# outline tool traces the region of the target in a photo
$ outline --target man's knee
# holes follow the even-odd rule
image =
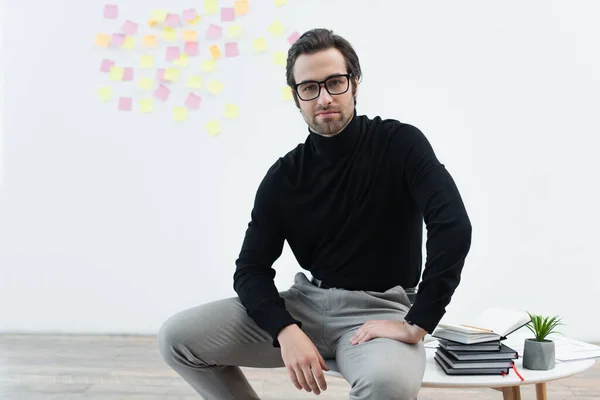
[[[394,371],[384,366],[378,366],[364,372],[359,380],[353,388],[351,399],[366,399],[413,400],[417,398],[423,380],[418,378],[418,374],[405,374],[400,371]]]

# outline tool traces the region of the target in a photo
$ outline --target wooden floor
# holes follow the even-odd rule
[[[132,400],[160,400],[168,399],[191,400],[201,399],[182,379],[163,362],[157,350],[155,337],[141,336],[77,336],[55,335],[0,335],[0,400],[73,400],[78,399],[109,400],[123,399]],[[281,399],[290,400],[315,398],[314,394],[299,391],[292,386],[284,369],[244,369],[251,383],[262,399]],[[548,383],[548,399],[600,399],[600,361],[593,368],[575,377]],[[420,393],[419,400],[502,399],[502,393],[493,390],[431,389],[423,388]],[[317,397],[323,399],[346,399],[349,388],[348,384],[340,378],[328,377],[329,389]],[[528,385],[521,388],[522,399],[535,399],[534,387]]]

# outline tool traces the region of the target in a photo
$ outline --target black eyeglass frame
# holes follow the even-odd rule
[[[351,83],[351,78],[353,74],[351,73],[347,73],[345,74],[338,74],[330,76],[326,79],[321,81],[311,80],[300,82],[302,83],[294,84],[292,87],[294,91],[300,100],[305,101],[311,101],[319,97],[321,93],[321,88],[324,84],[325,89],[329,94],[333,96],[337,95],[341,95],[345,93],[349,90]],[[341,77],[347,77],[347,88],[343,92],[337,93],[331,93],[325,83],[331,79],[338,78]],[[301,95],[300,95],[298,91],[298,87],[308,83],[313,83],[318,85],[318,90],[317,95],[309,99],[303,99]]]

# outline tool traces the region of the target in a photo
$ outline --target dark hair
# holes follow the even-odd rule
[[[332,48],[335,48],[341,52],[345,60],[347,72],[352,74],[351,81],[353,93],[356,88],[356,80],[360,81],[362,74],[359,59],[351,44],[344,38],[336,34],[334,34],[332,30],[317,28],[308,31],[301,35],[288,51],[286,71],[287,84],[291,87],[296,84],[293,73],[293,67],[298,57],[303,54],[312,54]],[[297,94],[292,90],[296,105],[299,106]]]

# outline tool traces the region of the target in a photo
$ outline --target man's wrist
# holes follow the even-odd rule
[[[404,322],[405,326],[413,336],[419,337],[419,339],[423,339],[427,334],[427,331],[418,325],[411,322],[405,320]]]

